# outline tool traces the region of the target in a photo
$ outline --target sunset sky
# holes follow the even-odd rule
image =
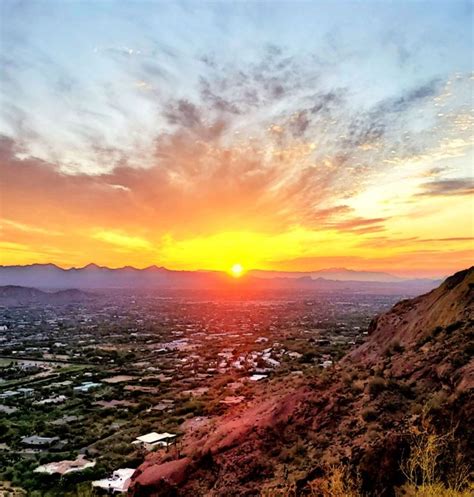
[[[473,264],[474,257],[473,148],[472,2],[455,1],[249,2],[70,1],[1,1],[0,174],[1,264],[54,263],[64,267],[81,266],[92,262],[110,267],[159,265],[174,269],[227,269],[236,264],[249,268],[305,271],[331,267],[386,271],[402,275],[441,276]]]

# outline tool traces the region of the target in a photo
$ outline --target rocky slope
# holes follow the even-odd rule
[[[439,430],[454,428],[459,442],[459,449],[468,459],[473,460],[472,434],[474,370],[473,352],[474,296],[474,267],[449,277],[439,288],[423,296],[398,303],[392,310],[373,320],[367,342],[344,358],[332,372],[318,372],[298,380],[290,378],[262,388],[261,397],[245,409],[239,408],[211,422],[205,430],[185,435],[179,459],[166,454],[151,454],[134,475],[131,493],[135,496],[226,496],[289,495],[285,490],[291,481],[297,495],[306,495],[308,482],[323,475],[329,463],[342,462],[357,470],[368,495],[392,496],[394,486],[403,480],[398,464],[409,444],[409,430],[420,421],[422,411]],[[443,464],[447,472],[451,462],[447,459]]]

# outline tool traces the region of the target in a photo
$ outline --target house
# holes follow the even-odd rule
[[[50,463],[42,465],[35,469],[34,472],[39,473],[54,474],[56,473],[62,475],[73,472],[81,471],[85,469],[90,468],[95,466],[96,462],[87,460],[83,455],[79,455],[75,460],[66,460],[55,462]]]
[[[35,405],[40,405],[57,404],[65,402],[67,399],[67,397],[63,395],[57,395],[59,396],[44,399],[39,401],[34,402]]]
[[[46,448],[50,447],[55,443],[59,441],[59,437],[42,437],[34,435],[35,436],[25,437],[21,441],[22,444],[33,448]]]
[[[249,380],[254,381],[259,381],[268,377],[267,376],[266,374],[252,374],[249,378]]]
[[[25,396],[29,396],[33,395],[34,391],[34,389],[32,388],[18,388],[18,390],[17,391]]]
[[[167,400],[163,399],[157,404],[151,408],[151,410],[164,411],[169,410],[173,407],[174,403],[174,401],[172,400]]]
[[[0,394],[0,399],[4,399],[13,397],[21,394],[19,393],[21,392],[8,390],[6,391],[5,391]]]
[[[80,385],[73,388],[74,391],[77,392],[84,393],[89,391],[90,390],[95,389],[101,386],[101,383],[87,382],[85,382]]]
[[[152,450],[159,446],[163,447],[167,447],[175,442],[176,434],[166,433],[168,432],[160,433],[152,432],[142,436],[137,437],[133,443],[142,445],[146,450]]]
[[[114,493],[122,493],[127,492],[128,488],[130,484],[132,476],[136,469],[124,468],[123,469],[119,469],[113,472],[112,476],[108,478],[94,481],[92,483],[92,488],[100,488],[109,492]]]
[[[12,407],[0,404],[0,413],[4,413],[8,415],[13,413],[17,411],[19,409],[15,407]]]

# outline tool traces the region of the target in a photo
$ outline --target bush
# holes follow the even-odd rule
[[[367,422],[369,422],[373,421],[377,419],[378,415],[377,411],[372,408],[368,407],[364,409],[363,409],[361,413],[362,419]]]
[[[439,483],[435,484],[426,485],[422,487],[410,484],[407,484],[397,489],[396,496],[399,497],[472,497],[474,491],[474,487],[464,490],[457,490],[449,488]]]
[[[406,478],[407,482],[395,492],[397,497],[472,497],[474,486],[470,478],[470,468],[463,458],[454,435],[454,430],[441,434],[435,432],[428,422],[424,413],[420,428],[412,428],[412,442],[410,448],[410,455],[401,465],[401,469]],[[452,464],[448,474],[442,474],[441,468],[448,461]]]
[[[329,468],[325,477],[316,479],[309,483],[310,493],[310,497],[362,497],[362,494],[360,490],[360,483],[357,478],[353,478],[348,469],[348,468],[342,465],[334,465]]]
[[[398,340],[393,340],[387,347],[385,350],[384,354],[388,357],[389,357],[395,353],[400,353],[404,351],[404,347],[402,346]]]
[[[368,386],[368,391],[371,396],[375,397],[379,395],[380,393],[386,389],[386,383],[385,379],[379,376],[375,376],[369,381]]]

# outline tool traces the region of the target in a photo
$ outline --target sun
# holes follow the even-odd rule
[[[237,263],[232,266],[230,271],[233,277],[234,276],[236,278],[240,277],[243,273],[243,269],[244,270],[242,265],[238,263]]]

